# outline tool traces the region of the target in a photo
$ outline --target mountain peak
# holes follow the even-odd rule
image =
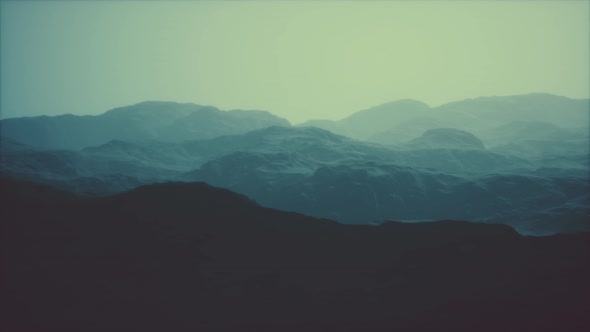
[[[148,113],[152,115],[164,115],[169,116],[173,115],[180,116],[185,116],[198,110],[206,108],[212,108],[217,109],[211,106],[203,106],[191,103],[182,103],[163,101],[145,101],[139,103],[115,108],[103,113],[103,116],[119,116],[135,114],[144,114]]]
[[[427,104],[421,101],[413,99],[411,99],[405,98],[407,99],[402,99],[396,100],[382,104],[376,107],[384,106],[386,105],[390,106],[411,107],[427,108],[431,107]]]

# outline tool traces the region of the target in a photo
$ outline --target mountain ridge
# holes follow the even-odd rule
[[[531,94],[481,97],[454,101],[433,107],[417,101],[423,107],[416,109],[412,107],[399,108],[395,101],[379,105],[360,111],[355,112],[348,116],[339,120],[312,120],[308,123],[351,137],[386,144],[399,144],[420,136],[425,130],[440,127],[449,127],[464,130],[479,135],[494,128],[508,123],[512,121],[526,121],[531,119],[548,122],[563,127],[577,127],[590,121],[590,99],[575,99],[551,94],[539,93]],[[432,122],[425,126],[415,121]],[[404,134],[396,135],[394,131],[399,131]],[[398,114],[405,109],[407,113]],[[389,135],[385,135],[388,131],[393,132]]]
[[[80,116],[74,115],[65,115],[2,119],[0,123],[2,135],[27,144],[43,147],[79,150],[86,147],[99,145],[115,139],[131,141],[144,140],[181,141],[189,139],[210,138],[230,134],[243,133],[273,125],[291,126],[289,122],[266,111],[248,111],[240,110],[222,111],[212,106],[205,106],[189,103],[161,102],[150,101],[116,108],[97,115]]]
[[[9,136],[2,136],[0,143],[0,170],[4,175],[47,183],[65,189],[102,195],[125,191],[146,184],[173,180],[204,181],[242,193],[268,206],[354,223],[369,223],[383,219],[421,220],[447,218],[463,218],[484,222],[512,222],[520,231],[533,234],[580,231],[589,228],[583,216],[590,206],[585,203],[582,189],[587,188],[589,132],[580,126],[581,117],[587,116],[588,110],[568,99],[547,95],[484,98],[456,104],[452,110],[439,112],[418,101],[405,100],[384,104],[376,109],[360,112],[356,115],[366,120],[348,122],[374,132],[373,121],[387,129],[382,140],[406,138],[403,144],[380,144],[346,136],[316,127],[290,126],[262,111],[221,111],[211,106],[162,102],[147,102],[111,110],[102,126],[70,126],[75,132],[55,132],[59,127],[35,127],[36,139],[45,137],[74,141],[77,133],[83,137],[77,144],[84,145],[90,140],[102,140],[101,144],[76,151],[23,144]],[[551,120],[556,116],[577,125],[568,129]],[[522,120],[520,116],[546,113],[551,117]],[[162,119],[163,105],[179,116]],[[460,124],[475,124],[474,132],[460,128]],[[77,121],[85,117],[67,116],[68,121]],[[394,117],[388,120],[382,116],[384,111]],[[422,114],[407,113],[408,107]],[[438,113],[445,115],[438,118],[427,117]],[[2,121],[2,135],[8,134]],[[377,116],[364,117],[372,111]],[[460,202],[470,202],[463,208]],[[404,121],[396,123],[395,116]]]

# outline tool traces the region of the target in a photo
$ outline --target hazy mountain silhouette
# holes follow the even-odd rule
[[[590,128],[582,123],[578,124],[579,127],[564,128],[551,123],[539,121],[514,121],[492,129],[482,134],[491,145],[497,145],[530,140],[549,140],[558,142],[587,142],[590,136]]]
[[[223,135],[244,133],[253,130],[273,125],[290,126],[288,121],[264,111],[245,111],[239,110],[223,111],[211,106],[151,101],[114,109],[97,116],[82,116],[70,115],[17,118],[0,120],[2,135],[26,144],[42,147],[65,149],[76,149],[103,144],[112,140],[135,141],[152,140],[175,141],[209,138]]]
[[[481,137],[488,146],[506,142],[494,142],[497,137],[508,136],[501,133],[509,128],[499,129],[494,133],[495,128],[509,125],[514,122],[529,122],[544,123],[567,130],[575,129],[588,136],[587,124],[590,120],[590,101],[586,99],[580,100],[545,94],[531,94],[505,97],[484,97],[448,103],[434,108],[415,100],[399,100],[357,112],[346,118],[338,121],[322,120],[311,120],[302,125],[319,127],[345,136],[387,144],[399,144],[418,137],[427,130],[438,128],[453,128],[467,131]],[[82,116],[66,115],[50,117],[44,116],[37,117],[5,119],[0,121],[3,136],[11,138],[23,143],[41,147],[76,149],[103,144],[111,140],[134,141],[152,140],[171,141],[180,141],[211,138],[224,135],[238,134],[275,125],[290,126],[288,121],[262,111],[221,111],[214,107],[166,102],[144,102],[138,104],[114,109],[97,116]]]
[[[204,181],[245,194],[266,206],[352,223],[368,223],[384,219],[399,219],[417,221],[449,218],[510,224],[522,232],[537,234],[589,230],[588,214],[590,210],[588,130],[582,126],[589,113],[587,100],[577,100],[542,94],[480,98],[452,103],[433,108],[415,100],[402,100],[359,112],[344,120],[332,122],[323,121],[309,122],[365,138],[404,139],[396,144],[382,145],[359,140],[314,127],[301,126],[290,127],[286,121],[264,112],[250,111],[220,111],[212,107],[160,102],[148,102],[116,109],[99,116],[71,116],[10,119],[2,121],[2,133],[24,138],[28,145],[5,135],[0,142],[0,170],[5,176],[45,183],[72,191],[99,194],[122,192],[145,184],[167,181]],[[53,144],[90,144],[93,140],[102,143],[75,151],[44,148]],[[478,132],[465,131],[462,125],[470,127]]]
[[[488,121],[500,124],[509,123],[515,121],[538,121],[551,123],[561,127],[573,128],[584,126],[588,122],[590,114],[590,99],[575,99],[544,93],[533,93],[522,95],[490,97],[482,97],[444,104],[435,108],[439,112],[449,111],[459,113],[465,113],[475,116],[479,122],[484,122]]]
[[[544,237],[522,237],[508,227],[455,221],[414,224],[388,222],[378,226],[346,225],[263,208],[244,197],[200,183],[153,185],[110,197],[86,198],[39,185],[0,178],[0,191],[3,202],[1,217],[3,241],[1,278],[3,318],[0,323],[4,330],[115,331],[350,331],[557,331],[586,331],[590,326],[587,314],[590,271],[590,233]]]
[[[537,93],[525,95],[489,97],[483,97],[448,103],[432,108],[420,102],[411,100],[404,100],[388,103],[357,112],[346,118],[338,121],[314,121],[309,124],[359,139],[364,139],[385,144],[399,144],[420,136],[425,130],[444,127],[463,130],[479,135],[486,133],[494,128],[505,125],[515,121],[536,121],[548,123],[562,128],[586,128],[590,120],[590,99],[573,99],[547,94]]]
[[[409,120],[428,116],[431,111],[429,106],[419,101],[409,99],[405,99],[391,102],[364,110],[359,111],[346,118],[338,121],[320,120],[314,120],[303,123],[301,126],[314,126],[326,129],[342,135],[360,139],[365,139],[375,133],[384,131],[392,127],[392,125]]]

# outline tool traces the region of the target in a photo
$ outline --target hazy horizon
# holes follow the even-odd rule
[[[227,1],[219,2],[22,2],[1,1],[1,118],[66,114],[100,114],[113,108],[153,100],[194,103],[228,109],[265,109],[296,124],[313,119],[341,119],[357,111],[399,99],[415,99],[432,106],[470,98],[538,93],[547,93],[578,99],[590,98],[590,54],[589,1],[473,2],[352,2],[348,1],[302,2]]]

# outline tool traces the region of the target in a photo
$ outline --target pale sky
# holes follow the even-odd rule
[[[590,1],[458,1],[454,2],[366,1],[222,1],[218,2],[198,1],[67,1],[61,2],[1,1],[0,105],[2,118],[21,116],[71,114],[98,114],[113,108],[148,100],[190,102],[227,109],[258,109],[270,111],[295,123],[311,119],[340,119],[356,111],[397,99],[410,98],[423,101],[433,106],[450,101],[483,96],[546,92],[574,98],[588,98],[590,89]]]

